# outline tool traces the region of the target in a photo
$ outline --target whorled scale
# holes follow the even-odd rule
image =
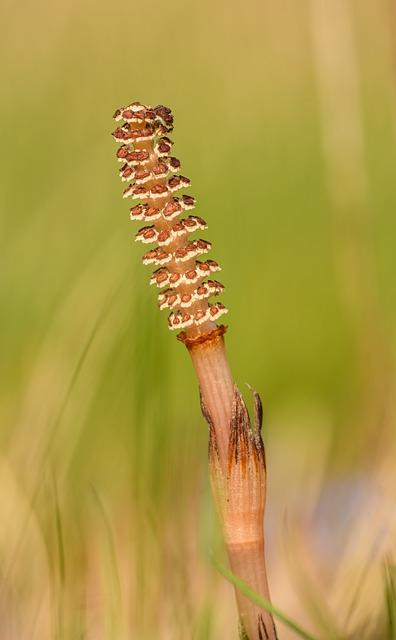
[[[162,105],[152,107],[136,102],[116,110],[114,118],[119,124],[113,134],[116,141],[122,143],[115,154],[121,164],[119,174],[122,181],[129,183],[123,192],[123,197],[135,199],[139,202],[130,208],[130,219],[148,223],[137,232],[136,240],[145,244],[157,244],[143,255],[143,264],[152,264],[158,267],[151,277],[150,283],[167,289],[159,294],[159,308],[171,310],[168,321],[169,329],[185,329],[190,336],[201,335],[212,330],[216,322],[227,310],[222,303],[210,304],[208,299],[224,290],[223,285],[216,280],[206,279],[221,268],[214,260],[201,261],[197,258],[211,250],[211,243],[203,239],[191,239],[190,234],[207,228],[206,222],[197,215],[182,216],[185,212],[195,208],[195,198],[186,194],[179,195],[180,191],[190,186],[190,180],[180,173],[181,165],[178,159],[170,155],[173,142],[168,136],[173,130],[173,117],[170,109]]]

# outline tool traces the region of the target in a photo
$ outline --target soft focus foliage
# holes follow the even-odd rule
[[[111,116],[115,108],[134,99],[171,106],[175,115],[174,147],[198,199],[197,214],[208,220],[214,258],[222,264],[229,326],[227,345],[237,382],[249,382],[263,394],[269,482],[266,523],[269,572],[274,604],[321,638],[388,638],[395,633],[394,581],[395,537],[395,289],[396,29],[391,2],[334,0],[215,2],[96,3],[91,0],[1,2],[1,246],[0,421],[0,637],[5,640],[66,639],[212,640],[237,637],[232,590],[210,563],[210,551],[222,554],[207,481],[207,431],[199,412],[198,391],[186,351],[169,333],[143,268],[117,174]],[[295,637],[280,625],[281,638]]]

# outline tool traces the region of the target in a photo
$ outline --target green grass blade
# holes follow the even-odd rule
[[[64,540],[61,513],[58,496],[56,482],[54,476],[53,481],[55,528],[58,571],[59,583],[57,591],[57,637],[60,640],[63,638],[63,614],[64,600],[65,578],[65,559]]]
[[[92,496],[103,526],[104,540],[103,558],[106,563],[106,573],[104,583],[107,591],[108,609],[108,627],[106,636],[112,640],[118,640],[121,635],[121,584],[119,575],[116,548],[111,521],[101,498],[94,486],[91,486]]]
[[[107,299],[96,319],[76,363],[57,414],[50,427],[48,440],[45,447],[41,461],[40,468],[44,469],[49,458],[51,449],[59,427],[84,365],[93,343],[100,329],[104,322],[113,302],[121,290],[126,278],[124,277]],[[23,524],[19,533],[13,556],[10,558],[4,574],[3,583],[0,589],[0,595],[2,590],[8,582],[15,563],[17,560],[31,515],[30,510],[24,519]],[[45,474],[41,474],[37,483],[33,488],[30,500],[31,506],[33,511],[43,485]]]
[[[394,572],[394,567],[389,563],[385,563],[385,597],[387,617],[388,636],[389,640],[396,640],[396,584]]]
[[[54,501],[55,511],[55,528],[57,545],[58,559],[58,567],[60,584],[63,589],[65,582],[65,560],[64,539],[63,532],[61,515],[55,478],[53,480]]]
[[[319,640],[301,627],[284,613],[267,600],[256,593],[249,585],[239,578],[228,569],[213,559],[213,561],[217,570],[242,593],[253,602],[265,610],[272,614],[275,618],[283,623],[296,633],[299,637],[305,640]]]

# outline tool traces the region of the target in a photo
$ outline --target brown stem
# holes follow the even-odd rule
[[[262,410],[259,396],[254,391],[255,407],[255,424],[252,429],[244,401],[232,378],[226,355],[223,335],[226,327],[219,327],[210,333],[197,339],[188,338],[185,333],[179,336],[189,350],[200,383],[202,412],[210,427],[209,452],[209,461],[212,489],[223,531],[224,539],[232,571],[243,580],[257,593],[266,599],[270,599],[266,573],[263,526],[266,488],[266,474],[264,448],[261,437]],[[237,591],[236,596],[242,630],[249,640],[276,640],[276,632],[272,616]]]
[[[225,328],[220,326],[199,340],[185,338],[185,342],[190,354],[199,381],[201,394],[216,431],[216,442],[221,462],[225,464],[228,454],[230,424],[234,394],[234,385],[225,350],[223,335]]]
[[[188,347],[199,380],[203,413],[210,426],[209,459],[212,488],[232,569],[258,593],[269,600],[264,554],[265,459],[261,433],[261,401],[255,392],[255,429],[251,428],[248,412],[239,391],[233,382],[224,347],[225,326],[216,327],[215,321],[228,311],[222,303],[210,304],[207,299],[223,291],[223,285],[215,280],[203,280],[221,268],[213,259],[202,262],[195,258],[211,249],[207,240],[188,240],[189,235],[198,229],[206,228],[206,222],[198,217],[178,218],[183,211],[195,208],[195,199],[190,196],[174,197],[173,192],[190,185],[189,179],[180,175],[168,178],[168,174],[180,169],[180,161],[168,155],[173,143],[165,134],[173,130],[173,117],[169,109],[161,105],[153,108],[135,102],[116,111],[114,117],[117,122],[124,120],[124,124],[116,129],[112,135],[123,145],[117,151],[117,158],[124,163],[120,171],[121,179],[133,181],[124,191],[124,197],[134,196],[142,202],[130,209],[131,219],[146,220],[155,223],[139,230],[135,238],[145,243],[158,243],[157,247],[148,251],[143,257],[143,263],[159,265],[149,281],[161,288],[168,287],[159,297],[160,308],[172,309],[167,322],[171,329],[186,329],[178,337]],[[237,592],[237,599],[244,639],[247,635],[250,640],[273,639],[277,636],[271,617]]]
[[[233,545],[228,545],[228,555],[232,572],[248,584],[260,595],[269,600],[270,598],[266,572],[264,541],[262,535],[261,540],[250,543],[245,543]],[[262,638],[276,638],[276,632],[272,616],[258,606],[236,589],[236,596],[238,608],[242,626],[246,633],[249,639]]]

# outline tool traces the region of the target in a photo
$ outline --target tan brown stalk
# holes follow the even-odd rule
[[[124,197],[135,197],[141,202],[130,209],[131,219],[153,223],[139,230],[135,239],[144,243],[154,243],[158,245],[143,256],[143,263],[157,266],[149,282],[165,290],[159,294],[159,308],[171,310],[168,321],[169,329],[184,329],[178,336],[188,349],[200,384],[202,412],[209,425],[209,462],[212,487],[232,571],[260,595],[269,600],[265,561],[263,527],[266,486],[265,454],[261,434],[262,409],[259,396],[254,391],[255,407],[255,422],[252,428],[244,401],[232,378],[224,346],[225,327],[214,322],[227,311],[222,303],[209,303],[208,298],[223,291],[223,284],[209,277],[221,269],[214,260],[201,261],[196,259],[210,250],[211,244],[204,239],[190,240],[190,233],[207,228],[205,221],[197,216],[179,217],[186,211],[195,208],[195,199],[190,196],[175,197],[175,192],[190,185],[189,179],[173,173],[180,169],[180,161],[169,155],[173,142],[167,137],[173,128],[173,118],[170,110],[162,105],[152,108],[136,102],[115,112],[115,120],[124,122],[112,135],[122,143],[116,154],[121,163],[120,177],[131,182],[124,192]],[[276,639],[276,632],[272,617],[237,591],[236,595],[241,624],[242,637],[251,640]]]

